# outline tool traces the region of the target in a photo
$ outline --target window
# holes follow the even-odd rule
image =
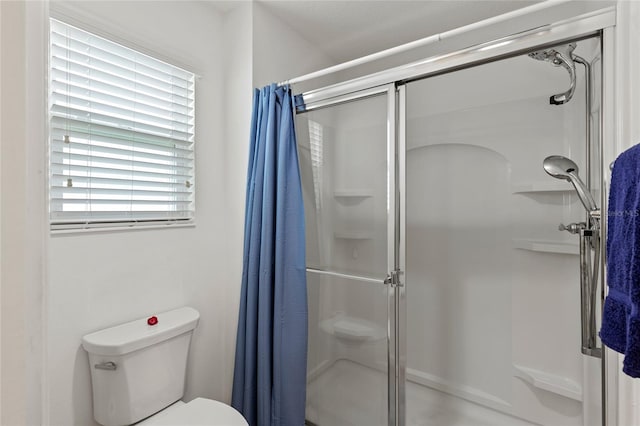
[[[50,124],[50,220],[52,229],[84,228],[191,223],[194,213],[194,74],[51,18],[49,102]]]
[[[315,205],[317,210],[321,210],[322,205],[323,181],[323,144],[324,140],[323,135],[323,126],[319,123],[312,120],[308,120],[311,162],[315,197]]]

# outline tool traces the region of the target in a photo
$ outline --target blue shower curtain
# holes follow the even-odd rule
[[[244,257],[232,400],[232,406],[242,413],[251,426],[303,426],[305,415],[307,340],[307,310],[304,218],[302,192],[297,154],[291,91],[289,87],[278,87],[273,84],[254,92],[245,217]]]

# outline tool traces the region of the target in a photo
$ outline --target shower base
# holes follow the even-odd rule
[[[387,375],[379,371],[345,359],[334,363],[307,385],[307,424],[314,426],[387,426],[386,398]],[[406,414],[406,426],[529,426],[533,424],[439,391],[407,381],[406,390],[407,407]]]

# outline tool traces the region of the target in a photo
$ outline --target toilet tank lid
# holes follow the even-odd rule
[[[157,314],[157,325],[148,325],[148,318],[143,318],[85,335],[82,339],[82,346],[89,353],[110,356],[126,354],[171,338],[190,331],[196,327],[199,319],[199,312],[191,307],[185,307]]]

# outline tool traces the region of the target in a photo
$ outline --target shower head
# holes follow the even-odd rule
[[[579,169],[575,162],[563,156],[554,155],[546,158],[543,162],[543,166],[546,172],[550,175],[555,178],[562,179],[570,181],[572,173],[578,173]]]
[[[558,179],[563,179],[569,181],[574,187],[580,200],[588,212],[596,211],[598,208],[593,197],[579,177],[579,169],[575,162],[563,156],[554,155],[546,158],[543,162],[544,170],[551,176]]]
[[[565,92],[550,96],[550,103],[554,105],[560,105],[570,101],[574,93],[576,85],[576,75],[573,51],[576,47],[575,43],[568,44],[544,50],[529,53],[528,56],[534,59],[551,62],[554,66],[562,66],[568,71],[570,79],[570,88]]]

